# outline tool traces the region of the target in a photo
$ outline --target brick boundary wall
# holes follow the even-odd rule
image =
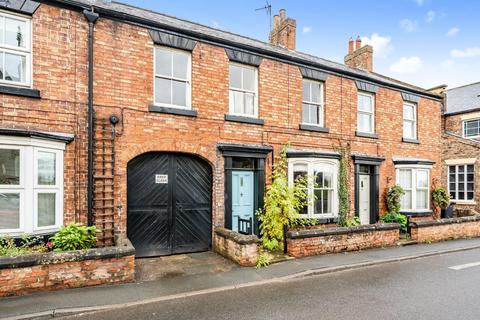
[[[444,219],[429,221],[423,221],[413,222],[410,224],[411,236],[412,240],[420,242],[433,242],[463,238],[480,237],[480,215],[471,216],[456,218]]]
[[[255,266],[257,261],[260,239],[254,235],[244,235],[222,227],[216,227],[214,237],[214,251],[242,266]]]
[[[133,282],[135,278],[135,270],[134,249],[131,245],[123,247],[110,247],[58,253],[55,252],[14,257],[0,257],[0,297],[22,295],[40,291],[47,291],[117,283]]]
[[[395,223],[387,223],[385,224],[379,224],[350,227],[338,227],[322,229],[311,229],[295,231],[288,231],[287,236],[287,250],[290,255],[297,258],[330,253],[336,253],[350,251],[355,251],[369,248],[386,247],[396,245],[399,240],[400,231],[400,226]]]

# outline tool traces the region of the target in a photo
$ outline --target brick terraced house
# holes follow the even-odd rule
[[[291,181],[300,174],[315,177],[308,192],[315,196],[303,214],[324,223],[333,223],[337,220],[339,207],[338,183],[340,148],[349,147],[351,160],[349,175],[350,185],[351,215],[358,215],[362,224],[375,224],[386,210],[384,198],[387,188],[398,183],[407,191],[402,201],[402,212],[413,217],[432,217],[430,190],[441,177],[441,95],[378,74],[373,71],[372,47],[350,39],[344,65],[295,51],[296,22],[282,10],[274,18],[274,26],[267,43],[169,16],[115,2],[96,0],[56,0],[36,2],[31,0],[0,2],[0,137],[0,235],[51,234],[62,224],[77,222],[95,224],[102,230],[101,242],[108,246],[115,236],[128,236],[140,257],[209,250],[212,246],[213,228],[217,226],[248,233],[258,233],[258,222],[253,212],[263,205],[263,196],[275,160],[284,145],[288,144],[288,174]]]
[[[444,91],[445,98],[444,125],[444,129],[442,149],[443,166],[442,177],[443,184],[448,187],[452,203],[454,204],[456,209],[473,209],[480,213],[480,194],[478,186],[480,185],[480,157],[480,82],[450,89]]]

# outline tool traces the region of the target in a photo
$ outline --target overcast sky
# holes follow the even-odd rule
[[[348,38],[359,35],[374,47],[374,71],[401,80],[423,87],[428,88],[441,84],[448,84],[450,88],[468,83],[480,81],[480,1],[473,0],[297,0],[269,0],[274,15],[281,8],[285,8],[288,16],[297,20],[297,50],[342,63],[346,53]],[[265,0],[226,1],[216,0],[118,0],[127,3],[265,41],[268,39],[269,21],[266,12],[254,10],[265,5]]]

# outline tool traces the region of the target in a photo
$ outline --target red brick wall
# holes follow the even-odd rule
[[[177,151],[195,154],[207,160],[214,168],[213,219],[214,225],[224,225],[223,157],[216,149],[217,142],[273,145],[277,156],[283,144],[289,143],[292,147],[309,149],[330,150],[341,144],[350,144],[353,152],[385,156],[386,160],[380,168],[380,193],[381,213],[385,211],[383,198],[387,187],[394,184],[395,174],[392,156],[417,157],[430,159],[436,162],[431,172],[432,180],[440,178],[440,103],[422,98],[419,103],[418,112],[419,121],[418,134],[421,145],[402,143],[402,110],[403,102],[400,92],[381,87],[376,97],[376,130],[379,136],[378,140],[355,137],[356,119],[357,89],[353,80],[331,75],[326,82],[326,127],[330,128],[330,134],[302,131],[298,130],[301,114],[301,75],[298,67],[264,58],[259,68],[259,118],[266,120],[263,126],[226,122],[223,117],[228,111],[228,59],[223,48],[199,42],[192,52],[192,106],[198,113],[198,117],[194,118],[148,112],[148,107],[153,101],[153,44],[146,29],[100,18],[96,25],[95,46],[96,61],[95,80],[95,108],[99,117],[108,117],[112,112],[123,118],[118,127],[120,133],[116,143],[117,159],[116,168],[116,202],[120,206],[117,224],[117,232],[126,232],[126,170],[128,162],[136,156],[149,151]],[[353,213],[353,166],[350,174],[352,211]],[[266,163],[268,175],[272,163]]]
[[[57,290],[106,284],[131,282],[134,281],[134,255],[117,258],[79,261],[75,262],[66,262],[54,264],[38,265],[30,267],[7,269],[0,269],[0,297],[18,295],[22,295],[38,291]]]
[[[289,254],[297,258],[330,253],[336,253],[350,251],[356,251],[371,248],[384,247],[396,245],[399,239],[399,229],[391,229],[389,230],[368,230],[361,232],[347,232],[339,234],[315,236],[316,237],[300,238],[287,238],[287,249]]]
[[[45,5],[41,5],[32,18],[32,24],[33,88],[40,90],[42,99],[36,99],[0,94],[0,128],[14,128],[74,134],[76,139],[66,147],[64,162],[64,189],[65,195],[64,202],[65,222],[85,222],[86,150],[85,138],[86,102],[86,47],[87,25],[82,14],[67,10]]]
[[[259,251],[259,239],[252,235],[248,236],[244,235],[219,227],[216,227],[214,235],[214,251],[242,266],[255,266],[257,262]],[[251,241],[253,237],[257,241]]]
[[[477,219],[473,219],[469,220],[470,216],[465,218],[457,218],[460,219],[467,219],[464,221],[460,221],[452,223],[441,223],[429,226],[422,226],[420,227],[415,225],[411,226],[411,239],[420,242],[435,242],[455,239],[476,237],[480,237],[480,221]],[[446,222],[451,219],[445,219]]]

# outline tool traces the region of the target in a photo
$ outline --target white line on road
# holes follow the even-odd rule
[[[449,269],[456,270],[461,270],[473,267],[480,266],[480,262],[474,262],[470,263],[459,265],[449,267]]]

